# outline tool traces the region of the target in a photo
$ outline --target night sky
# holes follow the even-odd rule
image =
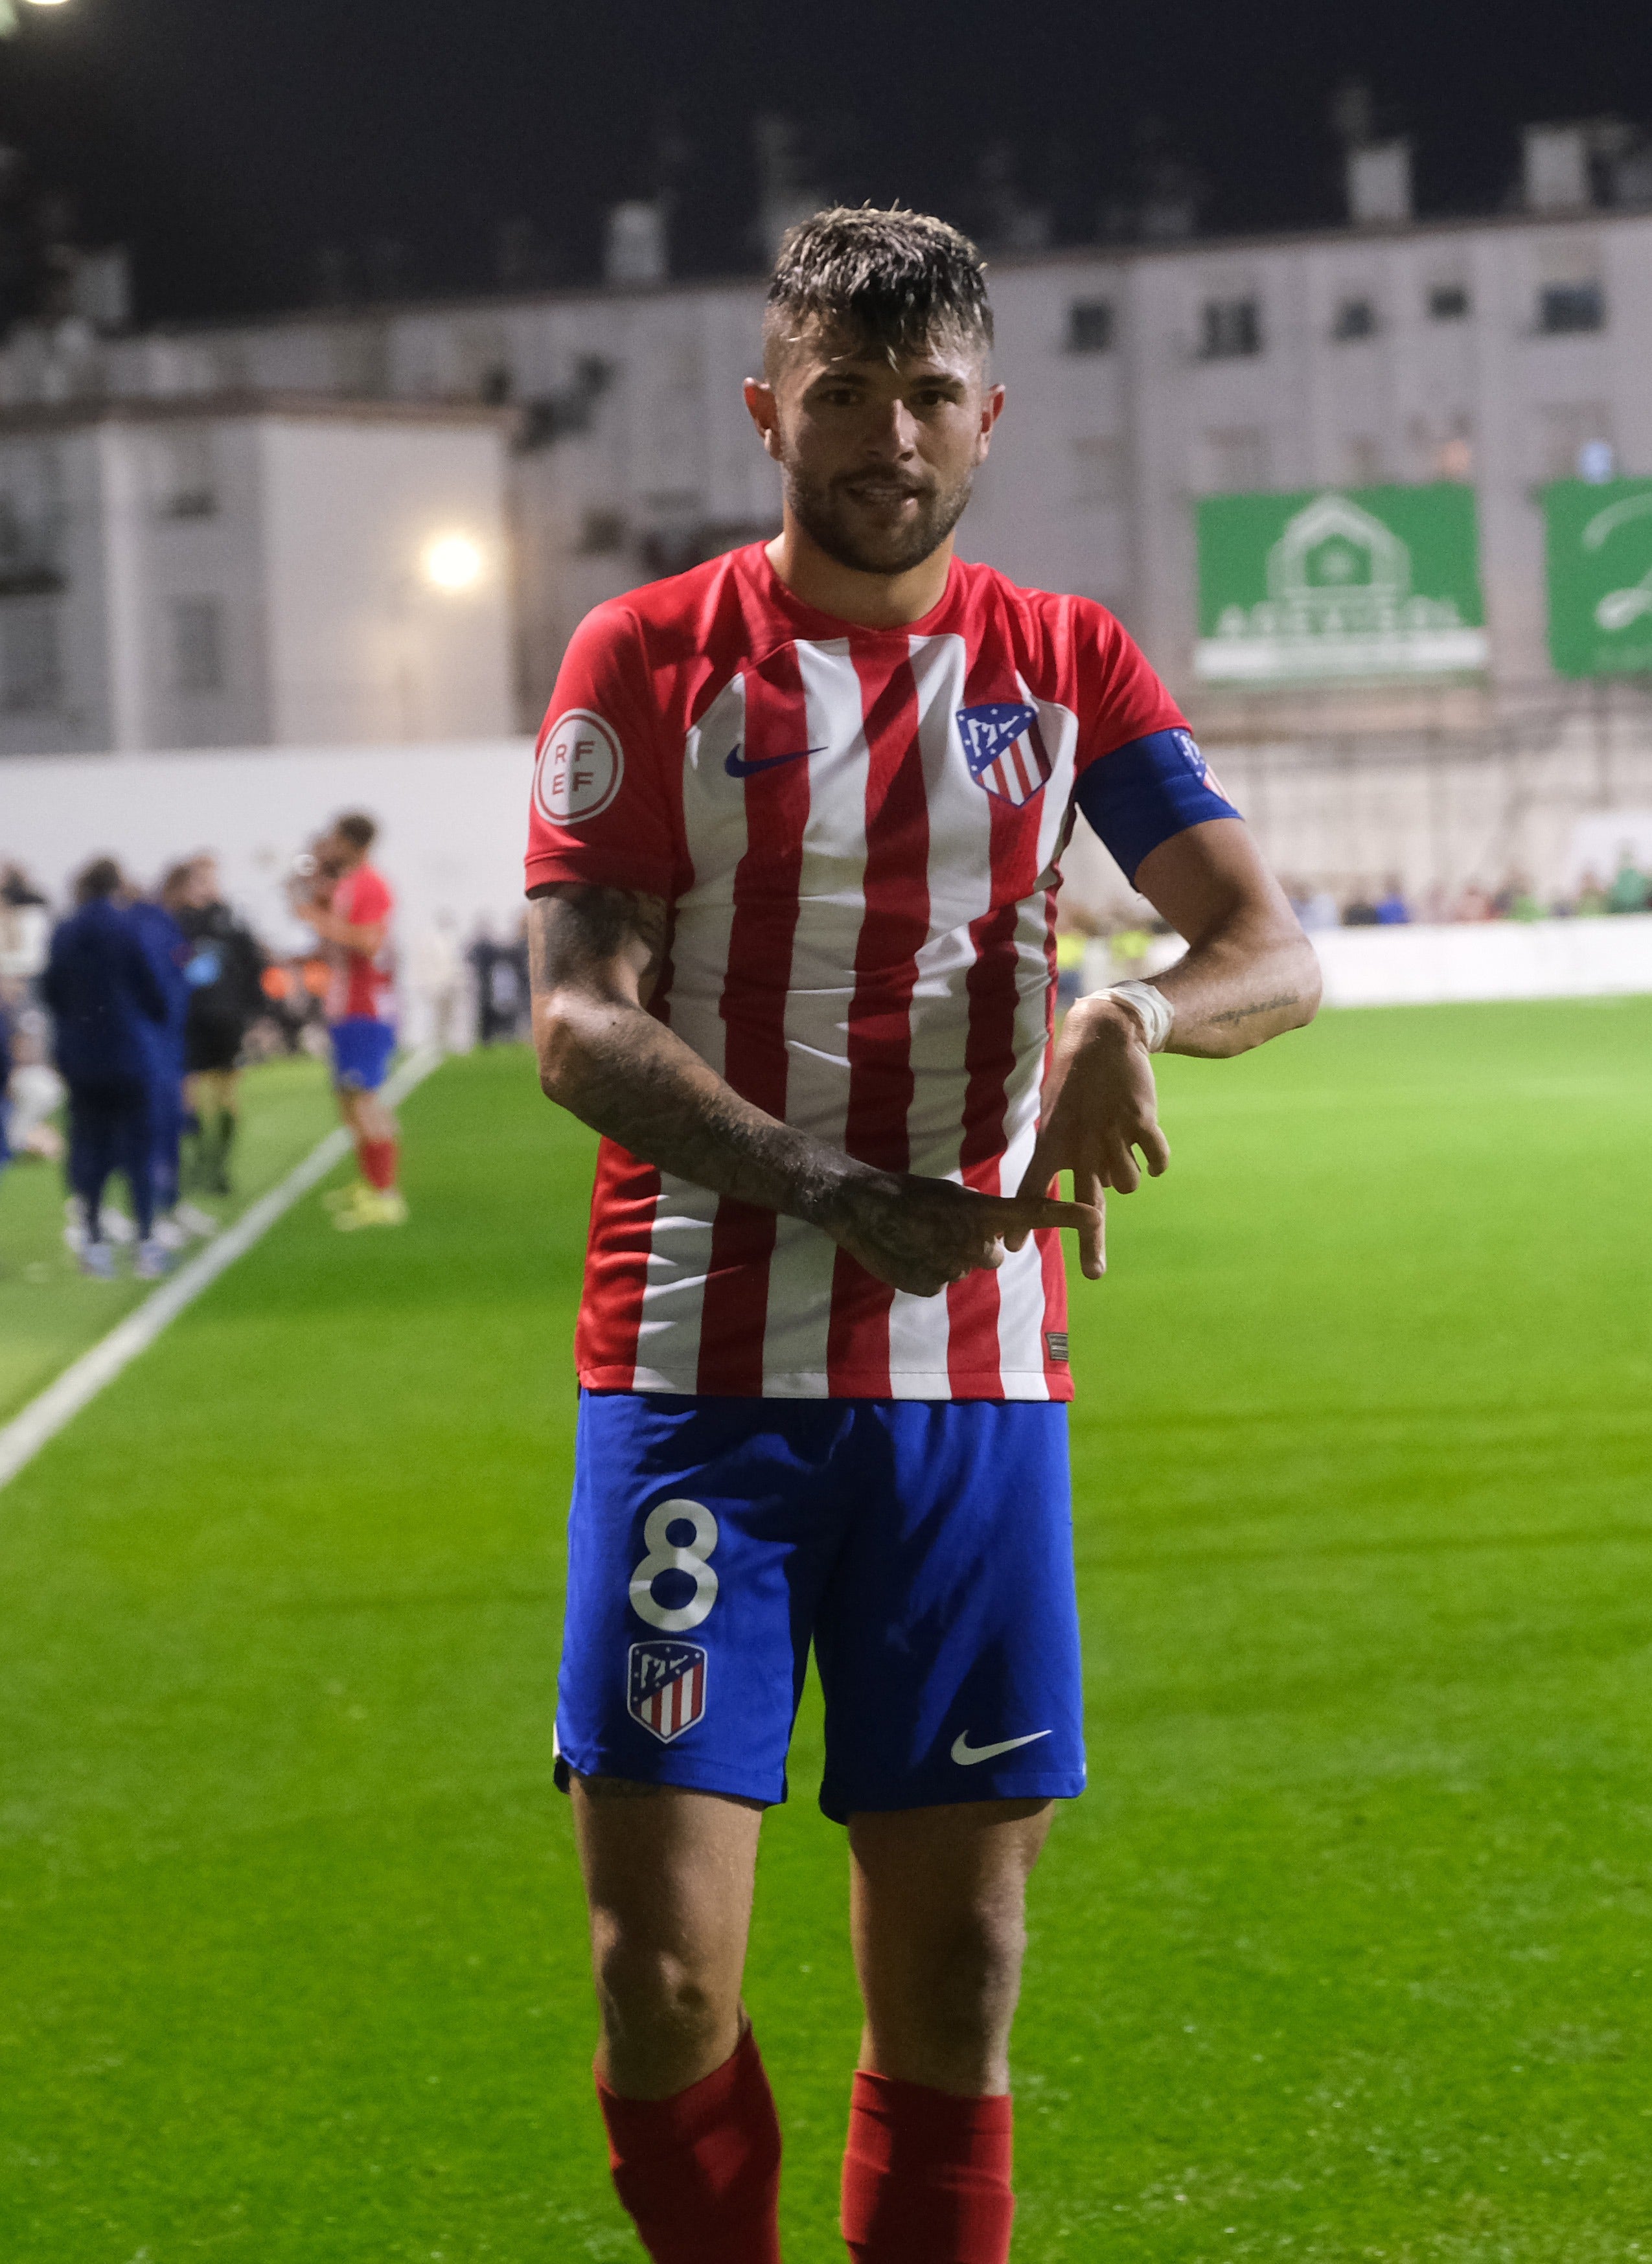
[[[789,112],[812,138],[814,178],[835,194],[912,201],[985,228],[984,175],[1051,211],[1054,241],[1087,240],[1127,214],[1154,166],[1189,164],[1202,182],[1201,223],[1214,231],[1311,224],[1339,216],[1339,158],[1328,117],[1335,90],[1351,77],[1369,83],[1378,129],[1414,134],[1423,212],[1495,210],[1515,178],[1520,120],[1608,113],[1652,120],[1652,43],[1644,0],[1498,6],[1406,0],[1156,0],[1156,4],[1077,5],[1067,0],[831,0],[829,4],[580,0],[69,0],[61,8],[24,10],[23,36],[0,46],[0,138],[26,152],[33,183],[72,196],[83,240],[133,245],[143,318],[169,318],[312,303],[324,291],[397,296],[589,279],[598,272],[602,208],[620,198],[673,191],[673,265],[683,273],[724,272],[755,265],[753,116]]]

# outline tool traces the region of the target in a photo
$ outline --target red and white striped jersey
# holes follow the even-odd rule
[[[869,630],[811,611],[788,591],[757,544],[598,607],[571,641],[539,744],[527,883],[582,882],[652,894],[671,905],[668,949],[651,1009],[744,1097],[770,1114],[876,1165],[1013,1193],[1030,1157],[1052,1020],[1054,899],[1079,773],[1109,752],[1183,719],[1120,624],[1092,601],[1021,590],[988,567],[954,560],[942,603],[909,628]],[[576,1361],[587,1388],[775,1397],[1065,1399],[1070,1397],[1062,1249],[1052,1232],[929,1300],[883,1285],[816,1228],[710,1193],[603,1142],[598,1165]]]

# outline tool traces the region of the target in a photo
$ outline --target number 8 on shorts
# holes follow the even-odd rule
[[[666,1633],[682,1634],[700,1626],[710,1615],[718,1594],[718,1578],[709,1561],[718,1542],[718,1526],[711,1512],[700,1503],[680,1498],[658,1504],[645,1520],[643,1537],[648,1552],[637,1564],[629,1581],[631,1607],[647,1624]],[[686,1602],[673,1607],[661,1604],[654,1594],[655,1583],[666,1572],[683,1573],[694,1580],[694,1593]],[[672,1527],[684,1524],[692,1527],[692,1539],[685,1544],[672,1541]]]

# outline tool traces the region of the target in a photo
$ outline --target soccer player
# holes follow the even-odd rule
[[[354,811],[340,816],[317,851],[318,863],[331,880],[324,895],[295,904],[295,910],[324,945],[331,972],[327,1009],[337,1097],[342,1119],[354,1137],[361,1179],[329,1200],[335,1225],[343,1230],[404,1223],[408,1210],[397,1186],[398,1145],[397,1121],[380,1095],[396,1046],[392,955],[389,939],[394,901],[389,884],[368,860],[378,830],[370,816]]]
[[[1153,1053],[1229,1056],[1309,1020],[1319,996],[1314,955],[1163,687],[1120,625],[1093,601],[1025,590],[954,555],[953,533],[1003,405],[979,258],[950,227],[907,212],[826,212],[788,234],[767,296],[763,372],[745,399],[785,492],[781,534],[599,607],[574,635],[541,740],[528,851],[537,1043],[545,1092],[602,1134],[576,1355],[582,1387],[557,1742],[585,1867],[601,2026],[596,2074],[618,2192],[659,2264],[774,2264],[780,2139],[740,1987],[761,1814],[785,1795],[788,1738],[812,1640],[827,1707],[824,1810],[848,1828],[851,1930],[866,2012],[842,2185],[842,2231],[859,2264],[1002,2264],[1013,2216],[1008,2039],[1022,1958],[1024,1891],[1053,1813],[1086,1782],[1064,1406],[1071,1395],[1060,1228],[1075,1230],[1082,1274],[1102,1275],[1104,1190],[1128,1193],[1169,1160],[1156,1114]],[[1172,972],[1076,1002],[1054,1041],[1054,891],[1076,808],[1190,947]]]
[[[83,1208],[84,1239],[80,1253],[81,1270],[97,1280],[113,1280],[113,1263],[102,1215],[102,1199],[109,1177],[118,1170],[127,1179],[138,1240],[133,1267],[138,1279],[156,1280],[166,1271],[167,1252],[153,1238],[153,1165],[148,1035],[165,1026],[169,1003],[138,930],[120,901],[126,885],[114,860],[101,856],[87,866],[76,881],[76,910],[54,932],[40,989],[54,1019],[55,1060],[69,1089],[69,1180]]]

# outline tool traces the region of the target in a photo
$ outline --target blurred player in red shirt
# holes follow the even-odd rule
[[[1065,1421],[1072,1388],[1060,1228],[1076,1229],[1083,1274],[1103,1273],[1103,1201],[1168,1163],[1156,1111],[1153,1054],[1232,1055],[1308,1020],[1319,994],[1314,954],[1166,689],[1119,622],[1093,600],[1029,589],[953,552],[952,535],[1004,401],[988,370],[993,324],[975,249],[938,220],[871,209],[819,214],[782,243],[746,406],[785,483],[782,533],[600,606],[574,635],[541,740],[528,853],[536,1034],[544,1091],[602,1134],[577,1347],[580,1405],[557,1736],[585,1866],[602,2030],[596,2072],[617,2188],[655,2264],[777,2264],[780,2129],[740,1992],[761,1812],[784,1797],[791,1723],[811,1647],[826,1702],[823,1810],[848,1831],[850,1920],[867,2020],[851,2099],[841,2224],[856,2264],[1005,2264],[1013,2216],[1008,2043],[1024,1946],[1023,1894],[1059,1803],[1084,1789],[1083,1705]],[[1190,947],[1173,970],[1075,1002],[1055,1034],[1056,903],[1063,851],[1080,814]]]
[[[325,947],[331,975],[326,1007],[340,1116],[354,1136],[361,1177],[358,1182],[328,1199],[340,1230],[404,1223],[408,1211],[397,1185],[398,1144],[396,1120],[380,1095],[396,1046],[393,957],[389,939],[395,899],[383,876],[367,860],[378,830],[370,816],[355,811],[340,816],[317,851],[318,867],[334,878],[324,902],[317,896],[295,905]]]

